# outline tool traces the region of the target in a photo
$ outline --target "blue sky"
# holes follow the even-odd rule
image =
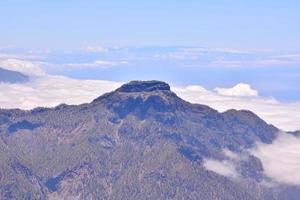
[[[142,46],[146,45],[157,46],[181,45],[188,46],[200,46],[232,48],[292,50],[299,50],[299,42],[300,28],[298,24],[300,20],[299,8],[300,2],[296,0],[275,1],[267,0],[262,1],[258,0],[249,1],[241,0],[217,0],[203,1],[195,0],[181,1],[159,0],[146,1],[130,0],[126,1],[76,0],[53,0],[49,1],[27,0],[0,1],[0,17],[1,31],[0,44],[5,45],[15,45],[19,47],[60,48],[73,48],[82,45],[100,44],[108,46]]]
[[[217,87],[230,87],[241,82],[248,83],[258,90],[262,96],[272,96],[283,101],[300,101],[300,44],[299,40],[300,30],[300,2],[295,0],[278,1],[264,0],[247,1],[243,0],[177,1],[140,1],[134,0],[122,1],[80,0],[50,1],[24,0],[0,1],[0,53],[7,57],[27,59],[34,62],[43,63],[46,71],[53,75],[61,75],[81,79],[96,79],[118,81],[128,81],[134,79],[157,79],[164,80],[176,85],[198,84],[211,89]]]

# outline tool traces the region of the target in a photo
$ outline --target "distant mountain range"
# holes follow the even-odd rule
[[[1,82],[8,83],[12,83],[23,82],[28,81],[29,77],[19,72],[8,70],[0,67],[0,84]]]
[[[232,110],[222,113],[204,105],[192,104],[181,99],[171,91],[168,84],[158,81],[133,81],[122,86],[113,92],[102,95],[91,103],[73,106],[63,104],[53,108],[37,108],[30,111],[16,110],[0,110],[0,199],[102,199],[113,200],[126,199],[130,200],[151,199],[155,200],[162,199],[227,199],[249,200],[258,199],[300,199],[300,188],[295,186],[281,185],[270,187],[263,183],[269,178],[264,175],[261,161],[256,157],[249,154],[247,159],[242,159],[237,166],[238,178],[225,176],[208,169],[203,165],[206,159],[221,161],[228,159],[224,153],[224,149],[237,154],[242,153],[246,149],[250,149],[256,142],[271,143],[279,130],[275,127],[268,124],[252,112],[244,110],[240,111]]]

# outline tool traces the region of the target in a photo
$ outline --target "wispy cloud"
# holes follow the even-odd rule
[[[296,61],[300,61],[300,55],[298,54],[283,54],[285,55],[272,56],[273,58],[285,60]]]
[[[1,95],[0,104],[0,108],[14,108],[31,109],[37,107],[53,107],[62,103],[71,104],[77,104],[86,103],[91,101],[102,94],[110,91],[117,88],[122,84],[110,81],[94,80],[78,80],[65,77],[61,76],[51,76],[47,75],[47,76],[33,78],[30,81],[23,84],[14,84],[0,83],[0,97]]]
[[[218,87],[214,89],[218,94],[226,96],[241,97],[254,97],[258,95],[258,91],[255,90],[251,88],[250,84],[240,83],[235,86],[231,88],[218,88]]]
[[[215,48],[193,47],[178,47],[174,48],[171,48],[161,52],[156,52],[152,57],[159,60],[165,60],[186,63],[182,66],[191,67],[202,67],[207,66],[213,67],[236,68],[262,67],[279,66],[285,66],[300,65],[300,56],[297,54],[279,54],[275,52],[263,50],[245,50],[226,48]]]
[[[300,55],[294,54],[284,54],[282,55],[270,55],[260,56],[248,58],[232,59],[224,58],[220,58],[212,61],[212,65],[214,66],[235,67],[255,67],[274,66],[293,65],[300,64]]]
[[[30,82],[26,84],[1,84],[0,93],[1,97],[0,102],[0,107],[9,108],[17,107],[29,109],[38,106],[52,106],[61,103],[69,103],[73,104],[89,102],[103,93],[100,87],[102,83],[85,80],[78,80],[60,76],[50,76],[43,69],[49,69],[49,63],[45,63],[37,60],[30,60],[10,58],[0,59],[0,64],[7,69],[18,71],[31,76],[36,76],[35,80],[32,77]],[[259,91],[255,90],[249,84],[241,83],[231,88],[226,88],[221,86],[212,90],[208,90],[200,85],[194,85],[183,87],[171,87],[179,96],[188,101],[195,103],[205,104],[214,108],[221,112],[231,109],[245,109],[253,111],[269,123],[271,123],[286,131],[300,129],[300,102],[287,103],[283,103],[273,98],[259,96]],[[91,62],[62,64],[56,64],[55,67],[65,70],[83,69],[94,68],[107,69],[113,67],[131,65],[125,60],[96,60]],[[80,91],[87,90],[86,85],[90,88],[84,98],[79,96],[74,97],[75,91]],[[116,85],[120,85],[120,83],[111,82],[113,86],[107,88],[114,89]],[[58,95],[62,89],[66,93],[64,97]],[[47,87],[52,88],[47,91]],[[74,83],[74,92],[72,87]],[[56,99],[52,102],[50,99]],[[66,91],[66,87],[70,92]]]
[[[0,60],[0,65],[2,68],[14,71],[17,71],[27,75],[41,76],[45,75],[45,71],[39,66],[41,63],[37,62],[34,63],[29,61],[17,59],[3,59],[5,60]]]
[[[31,53],[19,53],[21,54],[15,53],[0,53],[0,59],[3,60],[8,59],[12,59],[29,60],[40,60],[45,57],[43,57],[43,56]]]
[[[225,156],[225,160],[217,160],[209,158],[204,159],[203,165],[206,169],[214,172],[220,175],[229,177],[234,178],[240,178],[242,177],[240,173],[241,168],[241,163],[248,160],[250,155],[254,156],[260,160],[262,164],[263,174],[265,175],[265,179],[260,183],[264,184],[268,184],[268,186],[275,186],[278,184],[286,184],[300,186],[300,176],[299,172],[300,166],[300,138],[288,133],[283,132],[279,132],[275,140],[270,144],[259,142],[256,143],[255,146],[249,149],[245,149],[240,153],[233,152],[227,149],[223,149],[222,151]]]
[[[116,66],[125,65],[129,63],[128,61],[119,61],[101,60],[97,60],[89,63],[73,63],[65,64],[67,65],[61,67],[65,67],[64,68],[69,70],[71,69],[75,69],[90,68],[108,68]]]
[[[295,61],[277,59],[273,58],[271,59],[265,58],[267,59],[263,59],[257,60],[258,59],[248,60],[229,60],[221,59],[214,61],[212,61],[212,65],[214,66],[223,67],[254,67],[275,66],[286,65],[295,64]]]
[[[105,53],[109,51],[109,49],[105,47],[101,46],[88,46],[83,49],[87,52],[94,53]]]
[[[235,168],[235,164],[233,162],[226,160],[221,161],[212,159],[204,159],[203,161],[203,165],[206,169],[214,172],[220,175],[228,177],[237,178],[239,177],[239,174]]]
[[[274,181],[278,183],[292,184],[300,186],[300,172],[299,174],[300,166],[300,138],[289,134],[281,132],[278,136],[276,140],[274,140],[272,144],[257,143],[256,147],[250,150],[250,152],[261,160],[264,169],[264,173]]]
[[[192,60],[211,59],[210,56],[214,56],[218,57],[221,55],[229,55],[227,54],[237,55],[252,54],[252,52],[250,51],[236,49],[226,48],[214,48],[194,47],[178,47],[163,53],[158,53],[153,56],[156,58],[174,60]]]
[[[300,102],[288,103],[284,103],[280,102],[273,98],[269,98],[257,96],[255,91],[239,90],[234,89],[238,86],[230,88],[221,90],[227,92],[226,95],[222,94],[215,90],[208,90],[203,87],[199,86],[188,86],[180,88],[176,87],[173,87],[173,90],[181,97],[186,100],[194,103],[198,103],[207,105],[221,112],[223,112],[229,109],[244,109],[253,111],[266,121],[284,130],[295,130],[300,129]],[[249,91],[251,95],[249,97]],[[245,93],[247,94],[245,97]]]

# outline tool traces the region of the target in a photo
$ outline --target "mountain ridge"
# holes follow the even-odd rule
[[[282,199],[285,190],[280,188],[271,189],[261,185],[265,178],[260,160],[254,156],[248,155],[248,160],[238,161],[236,169],[242,179],[236,180],[219,174],[205,168],[203,164],[207,158],[221,162],[229,159],[223,152],[224,148],[239,155],[253,146],[256,142],[271,143],[275,138],[278,131],[276,127],[269,125],[252,112],[231,110],[221,113],[207,106],[198,104],[192,104],[183,100],[170,90],[168,84],[157,81],[134,82],[124,85],[112,92],[102,95],[90,103],[78,105],[70,105],[62,104],[53,108],[37,108],[29,111],[15,110],[0,110],[0,149],[6,149],[0,152],[0,157],[3,161],[0,165],[0,198],[5,199],[61,199],[78,197],[82,199],[218,199]]]
[[[0,67],[0,82],[7,83],[20,83],[25,82],[29,80],[29,78],[28,76],[16,71],[10,70]]]

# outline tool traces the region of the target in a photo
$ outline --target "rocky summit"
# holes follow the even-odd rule
[[[166,83],[158,81],[132,81],[111,92],[101,96],[90,103],[79,105],[60,105],[54,108],[38,108],[28,111],[18,110],[0,110],[0,199],[87,199],[111,200],[170,199],[224,199],[229,200],[237,199],[241,200],[266,199],[299,199],[300,191],[296,186],[281,185],[269,186],[264,183],[269,179],[263,174],[264,170],[261,161],[256,157],[246,153],[258,142],[271,144],[279,130],[275,127],[266,123],[252,112],[244,110],[231,110],[221,113],[205,105],[192,104],[183,100],[170,90],[170,86]],[[204,163],[208,159],[225,163],[229,158],[224,152],[225,150],[233,155],[243,154],[247,159],[240,159],[236,164],[237,177],[210,170]]]
[[[122,92],[148,92],[161,90],[162,91],[170,91],[170,87],[167,83],[159,81],[132,81],[126,84],[125,84],[118,89],[117,90],[117,91]]]

